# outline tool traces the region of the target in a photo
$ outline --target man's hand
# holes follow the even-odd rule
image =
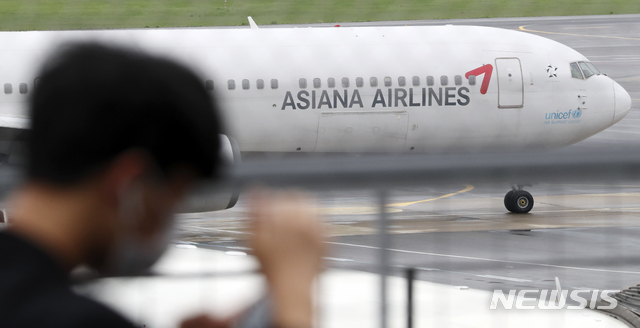
[[[250,242],[268,282],[270,292],[275,304],[274,319],[277,327],[311,328],[313,319],[311,288],[314,279],[321,270],[322,259],[325,252],[324,235],[316,205],[304,193],[293,191],[271,191],[261,190],[252,192],[249,200],[251,229],[253,233]]]

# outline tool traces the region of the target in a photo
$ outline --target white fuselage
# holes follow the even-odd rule
[[[177,59],[193,68],[215,95],[226,121],[228,135],[234,138],[243,152],[422,152],[458,150],[499,150],[561,147],[580,141],[609,127],[624,117],[629,110],[631,101],[626,91],[610,78],[598,74],[585,79],[572,77],[570,62],[589,62],[583,55],[555,41],[526,33],[485,27],[441,26],[431,27],[285,28],[259,29],[168,29],[34,32],[0,32],[0,85],[11,84],[13,92],[5,95],[0,88],[0,119],[25,116],[27,95],[20,94],[19,85],[25,83],[30,93],[42,60],[61,43],[84,41],[114,43]]]

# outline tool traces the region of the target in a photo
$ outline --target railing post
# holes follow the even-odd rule
[[[378,266],[380,278],[380,328],[387,328],[388,321],[387,298],[387,280],[389,264],[389,258],[388,251],[389,245],[388,224],[388,215],[386,210],[387,198],[387,192],[384,190],[379,190],[378,194],[379,210],[379,231],[378,235],[379,253],[379,259]]]
[[[406,272],[407,284],[407,328],[413,328],[413,320],[414,298],[414,282],[416,269],[412,268],[408,268]]]

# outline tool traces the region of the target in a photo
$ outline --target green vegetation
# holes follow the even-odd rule
[[[89,0],[0,0],[0,30],[30,30],[120,28],[183,26],[248,25],[246,16],[253,16],[258,24],[317,23],[364,21],[463,18],[609,14],[640,13],[640,1],[636,0],[367,0],[227,0],[225,8],[225,0],[115,0],[111,1]]]

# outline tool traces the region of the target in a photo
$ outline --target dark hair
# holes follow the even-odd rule
[[[219,157],[219,137],[221,126],[213,100],[198,77],[191,71],[172,61],[129,50],[90,43],[69,45],[62,48],[44,65],[30,103],[31,129],[28,135],[27,148],[27,179],[61,184],[71,184],[79,182],[99,172],[120,154],[129,149],[141,149],[150,155],[165,179],[178,167],[187,165],[203,177],[214,177],[222,163]]]

